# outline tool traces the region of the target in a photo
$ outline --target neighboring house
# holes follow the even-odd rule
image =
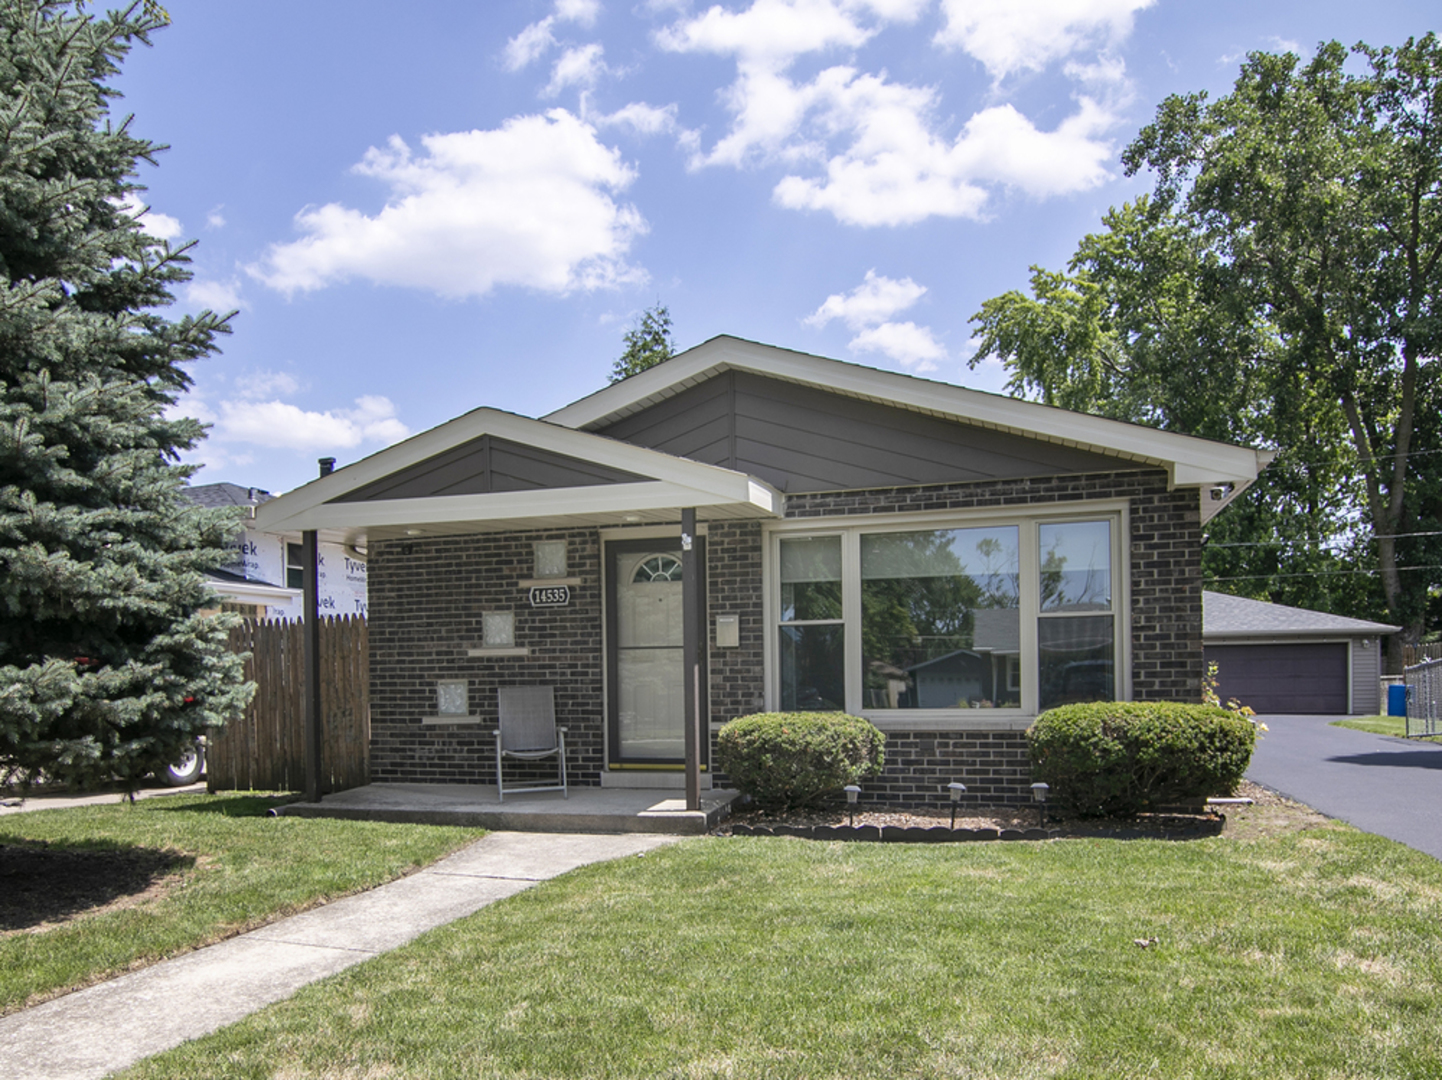
[[[760,710],[841,709],[866,716],[888,733],[885,770],[866,796],[898,803],[936,802],[954,779],[985,803],[1029,798],[1024,730],[1041,709],[1075,699],[1200,700],[1203,670],[1200,553],[1203,524],[1254,480],[1270,454],[720,336],[538,420],[482,407],[257,507],[257,528],[363,547],[369,552],[373,780],[486,783],[493,775],[498,686],[554,685],[574,783],[637,787],[680,786],[683,755],[683,641],[700,639],[700,707],[713,735],[725,721]],[[701,600],[686,607],[680,521],[695,511]]]
[[[275,497],[269,491],[227,483],[191,486],[185,490],[191,500],[205,507],[243,507],[242,527],[232,542],[233,562],[208,574],[212,587],[222,599],[221,610],[253,618],[299,619],[303,617],[300,533],[268,533],[256,528],[255,508]],[[319,568],[321,609],[323,615],[365,615],[367,601],[365,552],[343,543],[322,543]]]
[[[1399,627],[1207,591],[1203,593],[1204,608],[1203,636],[1206,662],[1218,664],[1219,696],[1225,701],[1234,698],[1261,714],[1302,714],[1369,715],[1383,712],[1381,694],[1381,636],[1399,632]]]

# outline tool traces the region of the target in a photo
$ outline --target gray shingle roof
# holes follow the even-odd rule
[[[1203,635],[1205,639],[1251,636],[1284,636],[1305,637],[1381,635],[1398,632],[1398,627],[1369,621],[1266,602],[1209,591],[1203,591]]]
[[[182,492],[192,501],[206,508],[259,505],[275,497],[270,492],[257,488],[248,488],[226,482],[205,485],[189,486]]]

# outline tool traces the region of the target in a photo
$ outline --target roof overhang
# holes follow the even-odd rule
[[[268,532],[316,531],[326,540],[350,544],[405,537],[670,522],[677,520],[681,508],[694,508],[701,520],[772,518],[782,516],[783,496],[764,481],[735,471],[698,463],[582,431],[482,407],[256,507],[255,527]],[[424,462],[486,434],[636,474],[640,481],[530,490],[359,501],[336,501],[378,480]]]
[[[938,417],[1077,448],[1167,470],[1171,487],[1199,488],[1201,517],[1204,522],[1243,492],[1274,457],[1274,453],[1084,414],[1038,403],[797,352],[722,335],[543,417],[546,422],[581,430],[599,429],[699,384],[727,369],[818,387],[841,394]]]
[[[209,578],[208,583],[213,592],[225,598],[250,601],[266,601],[273,602],[297,600],[302,596],[301,590],[285,588],[262,582],[223,580]]]

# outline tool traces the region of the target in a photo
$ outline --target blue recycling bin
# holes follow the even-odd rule
[[[1404,717],[1407,715],[1407,688],[1405,684],[1393,684],[1388,686],[1388,716]]]

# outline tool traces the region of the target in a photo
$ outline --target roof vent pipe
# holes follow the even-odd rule
[[[323,457],[318,459],[319,471],[319,475],[323,477],[331,474],[334,470],[336,458],[332,457]]]

